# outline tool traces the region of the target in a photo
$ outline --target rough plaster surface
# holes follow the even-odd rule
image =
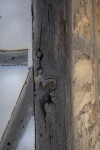
[[[90,41],[92,41],[92,31],[91,33],[92,29],[92,0],[73,0],[73,32],[80,35],[81,36],[82,36]]]
[[[92,0],[73,0],[73,33],[72,50],[73,48],[72,56],[73,62],[72,60],[73,68],[73,96],[74,104],[73,102],[74,112],[74,126],[75,150],[99,150],[100,148],[100,125],[99,121],[100,116],[98,112],[100,107],[98,102],[100,99],[100,60],[97,61],[96,58],[100,59],[100,47],[99,49],[100,43],[100,1],[98,0],[94,0],[95,4],[95,5],[92,6]],[[94,6],[95,11],[91,10]],[[93,31],[93,25],[95,29]],[[93,46],[93,43],[95,43],[95,46]],[[94,17],[94,20],[91,19]],[[95,13],[94,15],[93,17],[93,13]],[[94,35],[94,39],[92,38]],[[96,71],[97,68],[97,73]],[[98,98],[99,95],[99,100]]]
[[[73,51],[73,87],[74,109],[74,125],[75,143],[75,150],[98,150],[100,149],[99,144],[100,146],[100,139],[99,134],[98,121],[97,106],[95,98],[96,95],[95,90],[95,78],[94,63],[94,59],[86,55],[83,55],[81,52],[77,51]]]

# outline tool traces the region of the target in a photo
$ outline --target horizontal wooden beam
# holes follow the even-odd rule
[[[92,42],[91,42],[84,38],[78,35],[74,34],[72,36],[72,50],[77,50],[83,53],[84,54],[88,55],[89,56],[93,56],[93,46]]]
[[[88,41],[88,40],[84,38],[79,36],[80,35],[74,34],[72,36],[72,50],[74,51],[78,51],[82,53],[83,54],[93,57],[94,56],[93,43]],[[100,47],[97,46],[95,51],[97,52],[97,56],[99,60],[100,58]]]
[[[15,150],[27,126],[30,119],[33,114],[33,84],[33,77],[32,79],[33,75],[32,71],[31,69],[28,75],[22,90],[20,94],[16,105],[14,109],[9,122],[7,126],[1,141],[0,148],[0,150]]]
[[[28,49],[22,49],[20,50],[0,50],[0,65],[3,66],[10,66],[23,65],[27,65],[28,63]]]

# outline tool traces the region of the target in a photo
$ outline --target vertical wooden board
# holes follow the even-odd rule
[[[100,106],[100,59],[98,59],[98,90],[99,94],[98,92],[99,96],[99,108]],[[100,110],[99,111],[100,113]]]
[[[99,133],[100,131],[100,14],[99,16],[100,12],[100,1],[96,0],[93,0],[94,5],[93,9],[94,7],[94,29],[95,33],[94,34],[94,38],[96,50],[96,67],[97,71],[96,69],[97,73],[96,71],[97,75],[97,98],[98,112],[99,126]],[[98,142],[99,146],[100,148],[100,142]]]
[[[100,1],[98,0],[93,0],[94,4],[94,19],[95,23],[94,21],[94,26],[95,34],[94,32],[95,37],[95,41],[96,53],[97,67],[96,65],[97,69],[97,78],[98,82],[97,80],[98,88],[98,100],[99,98],[98,108],[99,114],[100,112]],[[100,117],[99,118],[100,120]],[[99,123],[100,125],[100,122]]]
[[[48,94],[49,98],[49,103],[45,102],[44,107],[46,115],[43,115],[43,113],[41,109],[41,104],[38,105],[36,99],[35,100],[35,110],[36,132],[36,150],[71,150],[73,149],[72,123],[73,113],[72,114],[73,108],[72,104],[71,87],[71,34],[72,29],[71,26],[71,19],[72,21],[71,12],[71,0],[54,0],[56,1],[48,0],[34,0],[34,20],[33,24],[34,34],[34,41],[33,46],[34,50],[38,50],[42,52],[42,59],[40,59],[40,67],[43,71],[42,80],[44,80],[44,78],[55,78],[57,82],[57,87],[52,97],[49,92]],[[44,94],[43,100],[44,99],[45,99],[47,95]],[[36,65],[36,63],[34,67],[38,67]],[[38,68],[35,68],[35,72],[36,70]],[[37,74],[36,71],[35,74]]]
[[[95,28],[96,34],[95,32],[96,36],[96,43],[97,47],[100,47],[100,1],[98,0],[94,0],[95,7],[94,5],[95,9],[95,15],[94,13],[95,19]]]

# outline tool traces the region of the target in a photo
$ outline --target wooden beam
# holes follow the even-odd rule
[[[27,126],[30,119],[33,114],[33,77],[32,79],[33,75],[32,71],[31,69],[28,75],[22,90],[19,96],[19,98],[15,107],[12,114],[9,122],[7,126],[1,141],[0,148],[0,150],[15,150]]]
[[[93,43],[88,41],[88,40],[76,34],[73,34],[72,37],[72,50],[76,50],[82,52],[82,54],[87,54],[85,55],[92,56],[92,58],[94,54],[93,53]]]
[[[72,34],[72,50],[74,51],[78,51],[82,53],[84,56],[84,54],[91,57],[94,57],[93,47],[93,43],[88,41],[88,40],[84,38],[79,36],[80,35]],[[98,59],[100,59],[100,47],[96,46],[96,48]]]
[[[100,47],[96,47],[97,55],[97,59],[100,59]]]
[[[28,49],[24,49],[20,50],[13,50],[15,51],[11,50],[0,50],[0,65],[3,66],[10,66],[23,65],[27,65],[28,63]]]
[[[71,90],[72,92],[71,83],[72,85],[71,63],[71,54],[72,48],[71,50],[72,36],[72,27],[71,22],[72,18],[71,11],[72,13],[71,4],[71,0],[33,0],[34,12],[34,20],[33,24],[34,38],[33,49],[38,51],[33,55],[34,62],[35,84],[35,90],[37,93],[35,97],[35,110],[36,132],[36,150],[73,150],[74,148],[73,143],[74,145],[73,138],[73,127],[72,123],[73,115],[73,106]],[[47,86],[48,77],[51,81],[54,77],[57,82],[57,86],[56,89],[51,88],[51,84]],[[38,95],[39,88],[42,96]]]

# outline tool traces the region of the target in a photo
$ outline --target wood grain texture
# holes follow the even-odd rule
[[[44,99],[46,99],[48,95],[48,100],[46,100],[44,105],[45,113],[47,115],[43,115],[41,108],[41,102],[39,106],[37,103],[37,99],[35,96],[35,110],[36,132],[36,150],[72,150],[74,149],[72,120],[73,120],[73,113],[72,96],[71,92],[72,90],[71,83],[72,85],[71,72],[71,54],[72,30],[71,19],[72,21],[71,12],[72,12],[71,7],[71,0],[35,0],[33,1],[34,9],[34,20],[33,24],[34,38],[33,48],[34,50],[38,50],[42,52],[42,60],[40,57],[40,64],[39,68],[36,69],[36,64],[34,64],[35,70],[40,69],[43,71],[42,74],[42,80],[49,78],[53,78],[54,77],[57,81],[57,87],[55,91],[51,93],[50,92],[45,96],[44,94]],[[36,77],[38,73],[35,72],[35,78],[39,78],[37,77]],[[33,59],[35,59],[36,55],[33,55]]]
[[[0,146],[0,150],[15,150],[27,126],[30,119],[33,114],[33,74],[31,69],[28,75],[24,85],[20,94],[17,102],[12,114],[9,122],[7,126],[4,134],[1,141]]]
[[[28,50],[27,49],[25,50],[16,50],[12,51],[8,50],[9,51],[6,50],[2,51],[1,49],[0,51],[0,65],[3,66],[8,66],[23,65],[27,65],[28,63]]]

